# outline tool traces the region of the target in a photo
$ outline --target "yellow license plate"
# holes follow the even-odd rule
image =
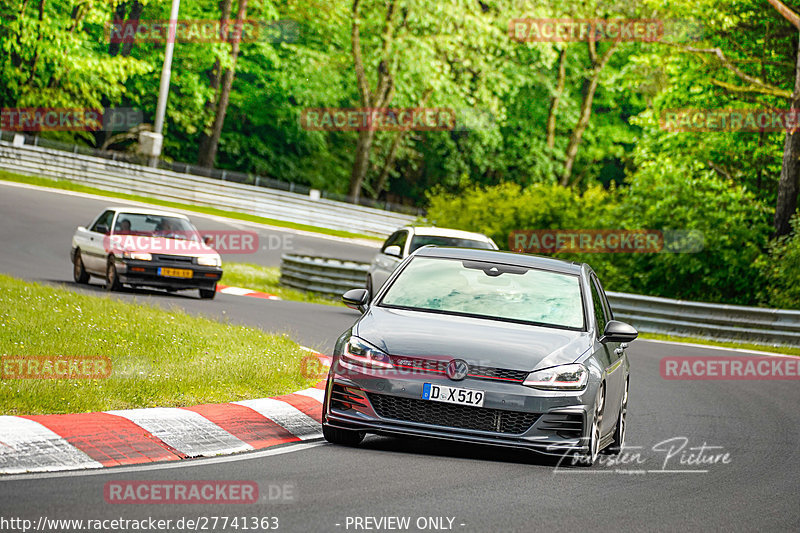
[[[180,269],[163,267],[159,269],[159,275],[167,277],[190,278],[194,277],[193,276],[193,271],[186,269]]]

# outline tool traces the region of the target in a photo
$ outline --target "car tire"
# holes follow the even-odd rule
[[[613,436],[614,442],[603,450],[601,453],[612,455],[616,455],[620,454],[624,446],[624,442],[626,429],[626,423],[627,407],[629,388],[629,380],[626,382],[626,386],[621,405],[616,428]]]
[[[216,294],[216,283],[215,283],[212,289],[199,289],[199,294],[201,299],[214,299]]]
[[[119,291],[122,289],[122,285],[119,280],[113,258],[110,258],[107,263],[106,274],[106,290],[110,292]]]
[[[333,444],[348,446],[356,446],[366,437],[364,432],[341,429],[324,425],[322,426],[324,439]]]
[[[595,403],[595,409],[592,418],[589,436],[588,449],[588,453],[583,456],[579,462],[579,465],[589,467],[594,465],[600,452],[599,446],[601,437],[601,426],[605,405],[605,388],[603,384],[600,389],[598,397]]]
[[[90,276],[86,270],[81,257],[80,250],[76,250],[73,263],[74,263],[73,273],[74,281],[80,284],[86,284],[89,282]]]

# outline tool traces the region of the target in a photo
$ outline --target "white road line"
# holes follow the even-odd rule
[[[110,414],[120,416],[133,422],[185,455],[192,457],[205,456],[205,457],[253,450],[254,448],[212,422],[195,412],[176,408],[148,408],[127,410],[105,411]]]
[[[640,341],[664,344],[669,344],[697,348],[702,348],[711,350],[726,351],[742,353],[748,353],[773,357],[798,358],[798,356],[796,355],[783,354],[770,352],[728,347],[684,342],[659,340],[645,338],[641,338]]]
[[[270,398],[261,398],[263,399],[246,400],[233,403],[251,408],[263,416],[272,420],[302,440],[317,438],[321,436],[321,425],[315,420],[293,406],[285,402]]]
[[[112,475],[117,476],[130,473],[182,468],[195,468],[223,463],[250,460],[273,456],[281,455],[327,445],[327,442],[304,442],[290,444],[264,450],[234,455],[178,461],[145,464],[141,465],[107,467],[99,470],[87,470],[50,473],[37,473],[14,475],[0,478],[0,483],[23,480],[72,477],[94,475]]]
[[[0,445],[0,474],[10,474],[41,471],[54,471],[87,468],[103,468],[102,464],[94,460],[49,429],[39,423],[23,418],[12,416],[0,416],[0,434],[2,438]]]

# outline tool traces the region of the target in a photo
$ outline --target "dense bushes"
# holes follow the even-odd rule
[[[760,269],[763,275],[763,287],[761,295],[761,303],[771,307],[800,309],[800,215],[796,215],[792,221],[793,234],[778,239],[770,244],[767,256],[762,256],[759,260]]]
[[[509,249],[508,234],[515,229],[645,229],[690,231],[703,237],[703,250],[693,253],[614,253],[555,254],[559,257],[589,263],[599,274],[607,289],[691,300],[752,305],[760,302],[783,307],[799,307],[800,281],[800,238],[779,241],[767,249],[770,230],[768,213],[746,189],[688,161],[674,161],[663,157],[656,161],[642,163],[626,187],[617,189],[590,188],[581,194],[555,185],[533,185],[526,188],[508,184],[487,188],[471,188],[456,196],[437,192],[430,196],[429,220],[437,225],[482,232],[490,236],[504,249]]]

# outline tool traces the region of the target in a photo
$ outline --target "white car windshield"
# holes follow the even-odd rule
[[[490,243],[484,241],[454,237],[425,235],[415,235],[410,242],[409,254],[421,247],[427,245],[432,245],[448,247],[473,248],[478,249],[495,249]]]
[[[414,257],[394,281],[380,302],[381,306],[503,320],[579,330],[584,330],[584,315],[579,276],[542,270],[521,266],[475,261],[425,257]]]
[[[134,235],[152,237],[159,237],[197,241],[201,241],[200,235],[194,226],[187,220],[183,218],[159,215],[130,213],[119,213],[114,228],[114,233],[122,235]]]

